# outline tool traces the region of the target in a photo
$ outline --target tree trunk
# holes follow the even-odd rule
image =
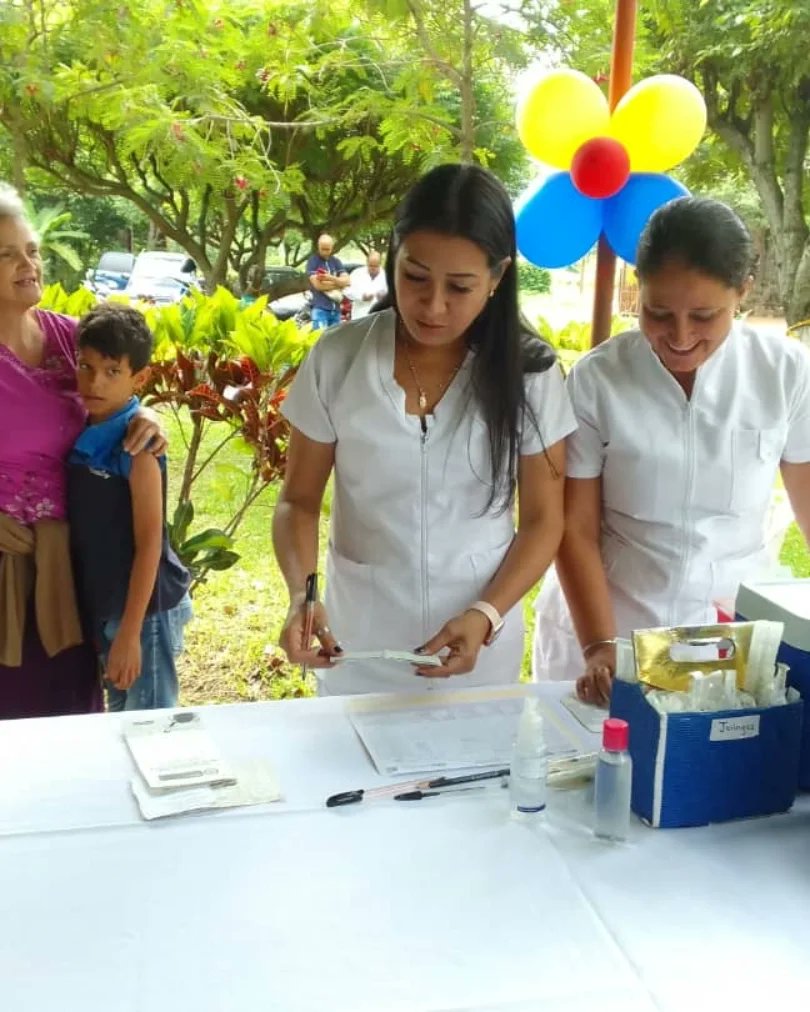
[[[473,76],[474,70],[473,54],[474,40],[474,15],[471,0],[463,0],[463,18],[464,24],[462,66],[460,88],[461,110],[461,128],[460,157],[462,162],[468,164],[474,162],[475,144],[475,101]]]
[[[13,148],[12,171],[12,182],[14,187],[21,196],[24,196],[26,189],[25,169],[27,160],[26,155],[26,151],[24,138],[19,130],[15,128],[12,132]]]
[[[787,324],[791,325],[802,322],[810,321],[810,240],[805,245],[794,274],[792,290],[786,308]]]
[[[770,229],[778,274],[781,305],[789,325],[810,318],[810,230],[807,225],[803,200],[805,164],[810,132],[810,114],[798,112],[791,116],[788,141],[781,178],[774,140],[777,127],[771,95],[761,98],[751,111],[750,130],[744,130],[732,115],[728,118],[719,113],[716,97],[707,91],[710,112],[717,132],[742,158],[761,198],[763,210]]]
[[[781,315],[783,311],[780,289],[780,283],[773,240],[767,227],[753,230],[753,236],[758,259],[755,275],[753,291],[746,301],[746,308],[756,315]]]
[[[178,502],[190,501],[192,497],[192,488],[197,462],[197,458],[202,440],[203,430],[203,418],[196,414],[192,414],[192,435],[187,450],[187,454],[178,498]]]

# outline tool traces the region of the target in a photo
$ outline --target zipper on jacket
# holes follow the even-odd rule
[[[684,496],[682,502],[680,568],[677,583],[670,603],[669,626],[674,623],[674,608],[685,585],[690,563],[690,539],[687,533],[691,522],[690,515],[690,504],[693,499],[696,466],[695,455],[695,417],[693,407],[695,391],[693,387],[692,396],[687,402],[685,410],[686,419],[685,446],[685,461],[686,469],[684,485]]]
[[[428,467],[427,444],[429,432],[426,416],[421,416],[421,434],[420,438],[421,460],[421,500],[420,504],[421,548],[421,587],[422,609],[422,642],[432,635],[430,624],[429,578],[428,565]]]

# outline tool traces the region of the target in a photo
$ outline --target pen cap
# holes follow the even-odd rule
[[[629,725],[627,721],[617,718],[607,718],[603,724],[603,747],[609,751],[627,751],[629,742]]]

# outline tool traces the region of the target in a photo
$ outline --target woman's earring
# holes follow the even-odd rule
[[[493,298],[496,290],[494,289],[492,289],[489,294],[489,299]]]

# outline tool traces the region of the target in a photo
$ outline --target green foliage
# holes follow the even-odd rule
[[[181,500],[177,505],[171,522],[167,524],[170,542],[179,559],[188,570],[192,578],[192,586],[199,584],[206,576],[209,571],[223,571],[232,567],[241,556],[233,550],[234,538],[218,528],[208,528],[197,534],[189,537],[188,530],[194,518],[194,506],[190,500]]]
[[[559,350],[583,353],[591,348],[591,322],[571,321],[558,328],[554,328],[546,318],[538,317],[535,323],[539,335]],[[611,322],[611,337],[630,329],[636,325],[636,318],[617,316]]]
[[[34,207],[30,201],[26,201],[26,215],[39,239],[40,252],[45,262],[62,261],[74,272],[79,272],[81,268],[81,258],[72,244],[75,240],[84,240],[88,237],[84,231],[64,228],[73,218],[72,212],[65,209],[62,205]]]
[[[40,308],[49,310],[77,318],[81,317],[96,304],[96,296],[86,288],[80,288],[69,294],[64,289],[59,282],[45,287],[39,304]]]
[[[549,293],[551,289],[551,275],[547,269],[538,267],[526,261],[521,260],[518,264],[518,281],[521,291],[543,294]]]
[[[456,89],[437,72],[437,62],[419,58],[387,12],[366,13],[361,19],[350,0],[220,0],[215,4],[145,0],[122,7],[91,0],[40,0],[36,19],[22,0],[0,5],[0,127],[3,143],[39,186],[44,178],[63,191],[123,200],[148,217],[154,229],[187,251],[198,263],[211,290],[232,271],[241,277],[291,230],[306,238],[306,245],[326,226],[342,242],[379,231],[404,192],[426,165],[453,157],[458,147],[459,113]],[[525,163],[513,133],[503,138],[502,123],[511,117],[504,31],[476,32],[476,95],[487,122],[474,143],[482,158],[495,165],[501,149]],[[452,24],[452,13],[433,3],[431,16]]]
[[[247,306],[242,306],[231,292],[220,285],[211,297],[199,292],[192,292],[180,302],[164,307],[145,307],[145,315],[155,337],[154,362],[172,361],[178,349],[188,355],[206,356],[212,353],[221,358],[232,356],[249,358],[261,372],[278,371],[298,366],[312,343],[313,335],[309,327],[299,328],[293,320],[279,321],[267,308],[267,300],[264,296]]]
[[[175,416],[186,443],[183,473],[169,530],[172,546],[193,574],[193,587],[206,580],[208,573],[229,568],[239,559],[234,537],[243,520],[265,491],[284,476],[289,427],[280,410],[286,392],[315,335],[309,327],[299,330],[293,321],[280,322],[267,309],[264,297],[244,309],[230,292],[220,287],[211,297],[195,291],[178,303],[163,307],[140,305],[156,341],[147,381],[141,392],[145,405],[166,405]],[[189,533],[194,517],[194,489],[202,474],[217,469],[228,446],[241,446],[244,464],[232,475],[221,498],[229,504],[230,514],[225,526]],[[95,296],[85,288],[69,294],[58,284],[45,289],[41,307],[79,317],[95,304]],[[212,428],[221,433],[212,450],[203,453],[207,432]]]

